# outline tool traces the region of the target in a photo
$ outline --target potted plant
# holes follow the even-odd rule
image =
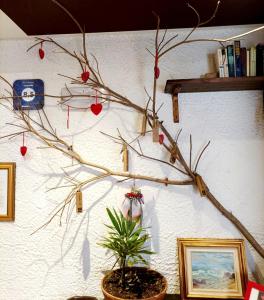
[[[146,267],[138,266],[133,265],[138,264],[148,265],[143,255],[150,255],[155,253],[147,249],[146,244],[150,237],[146,230],[134,220],[125,218],[120,211],[118,214],[114,209],[112,210],[107,208],[107,212],[112,225],[106,225],[109,230],[107,236],[99,244],[103,247],[109,249],[116,256],[116,261],[114,265],[119,264],[120,268],[107,273],[102,280],[102,290],[106,300],[127,299],[164,299],[167,288],[166,278],[159,273]]]

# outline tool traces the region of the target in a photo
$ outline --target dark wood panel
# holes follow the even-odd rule
[[[207,79],[203,78],[195,79],[187,79],[167,80],[165,88],[165,93],[173,94],[176,88],[180,87],[180,93],[193,92],[201,92],[222,91],[226,91],[249,90],[264,90],[264,76],[260,76],[258,77],[247,77],[225,78],[213,78]]]
[[[161,16],[161,28],[171,28],[192,27],[196,22],[195,14],[187,6],[188,1],[162,0],[135,0],[133,1],[123,0],[59,0],[78,20],[81,24],[85,26],[87,32],[101,32],[120,31],[143,30],[154,29],[156,25],[156,21],[152,14],[152,10]],[[76,25],[50,0],[0,0],[0,7],[9,17],[29,35],[72,33],[78,32]],[[209,25],[214,26],[240,24],[256,24],[264,23],[264,0],[222,0],[216,17]],[[189,0],[190,4],[194,6],[200,12],[202,20],[207,19],[212,13],[215,7],[217,0]]]

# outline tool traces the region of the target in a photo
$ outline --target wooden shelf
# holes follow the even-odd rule
[[[232,78],[234,77],[226,78],[211,78],[187,79],[167,80],[165,88],[165,93],[174,94],[176,89],[178,93],[204,92],[219,91],[230,91],[253,90],[264,90],[264,76],[258,76],[256,77],[240,77]]]
[[[232,78],[234,77],[226,78],[207,78],[191,79],[187,79],[167,80],[165,88],[165,93],[169,93],[172,94],[173,117],[173,121],[178,124],[179,120],[179,113],[178,94],[181,93],[206,92],[227,91],[257,90],[264,90],[264,76],[258,76],[256,77],[240,77]]]

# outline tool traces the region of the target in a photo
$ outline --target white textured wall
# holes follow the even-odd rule
[[[84,213],[76,215],[74,211],[68,225],[59,226],[59,219],[55,219],[48,227],[34,235],[29,235],[45,222],[56,205],[63,200],[63,191],[57,190],[46,194],[46,190],[62,181],[61,167],[72,163],[68,159],[52,150],[41,150],[37,148],[41,145],[35,138],[27,137],[28,154],[24,159],[19,152],[21,137],[8,141],[0,141],[0,161],[15,161],[17,165],[16,188],[16,222],[0,223],[0,300],[65,299],[72,295],[86,294],[101,297],[100,287],[101,271],[111,267],[112,262],[96,244],[105,231],[104,223],[106,219],[105,208],[110,205],[117,208],[131,184],[115,184],[114,180],[103,180],[84,192]],[[211,144],[200,164],[199,171],[204,177],[213,193],[225,207],[236,215],[264,247],[264,184],[264,139],[262,92],[256,91],[180,94],[180,124],[172,124],[171,97],[163,93],[166,80],[176,78],[195,78],[210,70],[208,63],[210,55],[219,45],[207,43],[179,47],[160,62],[161,74],[158,86],[158,103],[164,103],[161,113],[165,125],[174,136],[180,127],[184,129],[179,141],[184,155],[188,159],[189,147],[188,142],[190,132],[193,137],[193,155],[196,159],[200,149],[211,139]],[[137,186],[141,188],[145,198],[145,223],[151,225],[152,247],[158,254],[151,256],[150,265],[164,274],[169,282],[169,293],[179,292],[176,237],[200,237],[241,238],[239,232],[205,199],[200,197],[192,187],[168,187],[137,181]],[[151,31],[91,35],[87,41],[89,51],[95,54],[101,64],[101,72],[107,84],[142,105],[146,103],[145,86],[150,92],[152,79],[152,60],[144,48],[152,48],[155,33]],[[127,138],[135,137],[138,117],[133,111],[112,105],[109,110],[96,117],[89,112],[71,112],[70,130],[66,130],[66,112],[56,105],[56,100],[46,98],[46,110],[58,133],[70,142],[88,159],[118,170],[122,168],[119,147],[100,134],[100,129],[114,135],[118,127]],[[41,78],[45,81],[46,93],[59,94],[65,82],[57,73],[76,76],[80,73],[79,66],[50,46],[45,46],[46,58],[40,62],[36,50],[26,54],[26,48],[32,44],[33,40],[0,41],[0,72],[11,81],[21,78]],[[175,177],[171,169],[132,156],[130,171],[163,177]],[[240,33],[255,26],[200,29],[194,36],[222,37]],[[247,243],[247,254],[251,272],[257,271],[260,276],[264,276],[264,262]],[[151,143],[151,137],[147,136],[142,142],[147,155],[165,158],[160,146]],[[5,122],[13,122],[13,115],[0,107],[0,135],[10,131]],[[71,49],[79,48],[80,40],[77,36],[56,36],[59,41]],[[247,46],[263,40],[263,33],[256,33],[243,41]],[[179,30],[180,35],[186,34],[186,30]],[[170,31],[169,36],[178,32]]]

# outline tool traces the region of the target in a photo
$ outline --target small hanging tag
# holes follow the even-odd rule
[[[153,123],[152,134],[154,144],[155,143],[159,143],[159,122],[156,118]]]
[[[197,185],[197,187],[200,193],[201,197],[205,197],[206,195],[206,188],[203,180],[201,176],[197,174],[196,173],[195,177]]]
[[[81,213],[83,209],[82,204],[82,193],[80,190],[76,192],[76,211],[77,213]]]
[[[127,145],[124,142],[123,145],[123,149],[122,147],[123,157],[123,170],[124,172],[128,172],[129,166],[129,157]]]
[[[141,135],[144,136],[145,136],[146,132],[147,122],[147,118],[145,114],[144,114],[142,118],[141,131]]]
[[[177,158],[177,151],[176,147],[172,147],[170,150],[171,155],[170,158],[170,163],[174,164],[176,162]]]

